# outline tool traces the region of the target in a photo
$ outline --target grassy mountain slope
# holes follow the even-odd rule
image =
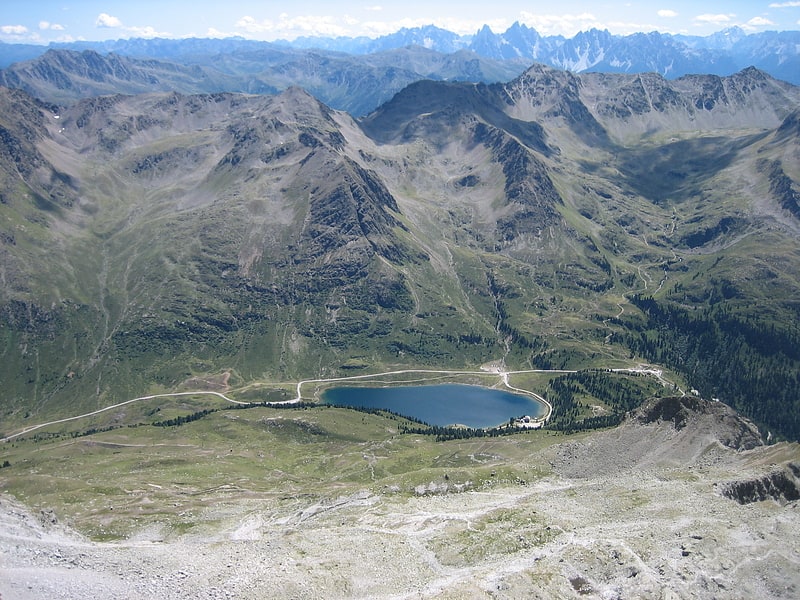
[[[693,77],[671,82],[651,76],[574,75],[536,66],[505,86],[423,82],[411,85],[361,122],[327,107],[295,87],[277,96],[155,94],[93,98],[63,109],[45,105],[14,91],[2,90],[4,196],[0,214],[3,237],[2,347],[3,421],[18,422],[28,413],[63,415],[225,372],[234,383],[320,376],[389,365],[471,366],[502,357],[512,367],[570,368],[617,367],[652,359],[681,373],[704,394],[718,396],[785,436],[799,436],[796,387],[787,386],[797,375],[798,209],[797,89],[750,69],[729,78]]]

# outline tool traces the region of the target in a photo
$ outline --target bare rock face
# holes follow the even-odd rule
[[[764,445],[756,426],[723,403],[687,396],[651,399],[629,414],[619,427],[599,433],[586,441],[563,444],[552,461],[553,467],[563,476],[574,478],[604,477],[616,473],[655,468],[669,468],[679,466],[703,466],[712,463],[720,457],[729,455],[731,450],[742,452]]]
[[[753,423],[737,414],[732,408],[721,402],[704,400],[696,397],[686,396],[682,397],[659,398],[650,400],[629,415],[629,419],[642,424],[661,422],[671,422],[676,430],[680,430],[688,426],[709,431],[724,446],[737,450],[748,450],[763,444],[759,431]]]
[[[723,496],[735,500],[741,504],[747,504],[771,499],[783,505],[800,499],[800,464],[791,462],[781,468],[760,477],[732,482],[724,485],[721,491]]]

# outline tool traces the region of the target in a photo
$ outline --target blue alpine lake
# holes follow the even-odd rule
[[[501,390],[472,385],[454,384],[432,385],[377,387],[336,387],[325,390],[321,397],[323,404],[349,407],[382,409],[420,420],[431,425],[444,426],[457,424],[475,428],[495,427],[506,422],[512,417],[528,416],[537,417],[545,414],[546,406],[530,397]]]

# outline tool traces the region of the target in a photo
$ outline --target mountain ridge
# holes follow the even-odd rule
[[[574,38],[545,37],[517,22],[503,34],[494,35],[488,27],[481,28],[472,44],[455,44],[453,34],[431,27],[404,30],[360,50],[351,48],[349,53],[335,49],[335,40],[323,48],[303,46],[302,40],[293,45],[241,40],[120,40],[113,42],[52,45],[38,56],[0,69],[0,85],[20,88],[48,102],[69,103],[83,97],[113,93],[140,93],[159,90],[186,93],[238,92],[271,94],[299,84],[331,107],[359,116],[369,113],[411,83],[425,79],[494,83],[505,82],[523,73],[535,62],[570,72],[594,72],[643,74],[654,72],[673,81],[698,72],[728,76],[752,66],[761,67],[777,77],[799,84],[792,66],[800,60],[800,54],[789,52],[793,32],[782,32],[779,57],[770,52],[766,34],[745,35],[742,31],[712,38],[682,38],[656,33],[615,36],[606,31],[593,30],[578,33]],[[735,60],[718,55],[744,43],[752,54]]]
[[[800,31],[769,31],[748,34],[738,27],[729,28],[705,37],[652,32],[615,35],[605,30],[592,29],[579,32],[571,38],[560,36],[543,36],[528,26],[515,21],[505,32],[495,33],[485,25],[473,35],[459,35],[432,25],[406,29],[374,39],[340,37],[336,38],[302,37],[292,41],[260,42],[240,38],[171,40],[167,39],[129,39],[94,42],[53,43],[46,47],[17,44],[0,44],[0,67],[6,68],[13,63],[37,57],[47,49],[93,50],[102,53],[115,53],[135,58],[164,59],[185,64],[210,64],[211,58],[268,49],[301,52],[366,55],[415,46],[446,54],[469,51],[476,57],[501,61],[541,62],[554,67],[576,71],[621,72],[657,72],[671,78],[692,73],[727,75],[749,66],[755,66],[791,83],[800,84],[797,74],[800,57],[797,48]]]
[[[423,78],[489,81],[498,81],[515,76],[521,69],[520,65],[495,61],[461,53],[445,55],[421,48],[394,49],[379,54],[351,57],[338,53],[327,55],[314,51],[306,53],[280,48],[269,48],[236,55],[210,57],[207,62],[182,64],[168,60],[132,57],[114,54],[101,55],[94,50],[49,50],[43,55],[0,71],[0,85],[22,89],[41,99],[61,104],[72,103],[82,98],[115,93],[136,94],[155,91],[177,91],[183,93],[209,93],[232,92],[252,94],[273,94],[293,86],[301,86],[331,106],[357,115],[369,112],[408,84]]]

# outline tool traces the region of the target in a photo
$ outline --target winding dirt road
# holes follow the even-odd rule
[[[514,392],[529,396],[542,403],[547,409],[546,414],[533,420],[537,423],[545,423],[552,414],[552,405],[542,396],[532,391],[512,386],[509,382],[509,376],[516,374],[545,373],[572,373],[576,371],[535,369],[531,370],[507,371],[497,368],[495,369],[475,371],[407,369],[344,377],[311,379],[298,381],[296,388],[296,397],[289,400],[268,403],[275,406],[300,402],[302,398],[302,386],[309,384],[314,384],[373,379],[385,376],[407,374],[438,375],[497,375],[505,387]],[[235,400],[219,392],[204,390],[197,391],[156,394],[138,397],[90,412],[70,417],[46,422],[31,426],[1,438],[0,442],[7,442],[20,436],[45,427],[89,417],[136,402],[161,398],[200,395],[214,395],[227,402],[238,405],[250,405],[255,403]],[[614,372],[629,372],[655,376],[663,385],[672,384],[662,377],[661,369],[650,369],[641,367],[625,369],[609,369]]]

